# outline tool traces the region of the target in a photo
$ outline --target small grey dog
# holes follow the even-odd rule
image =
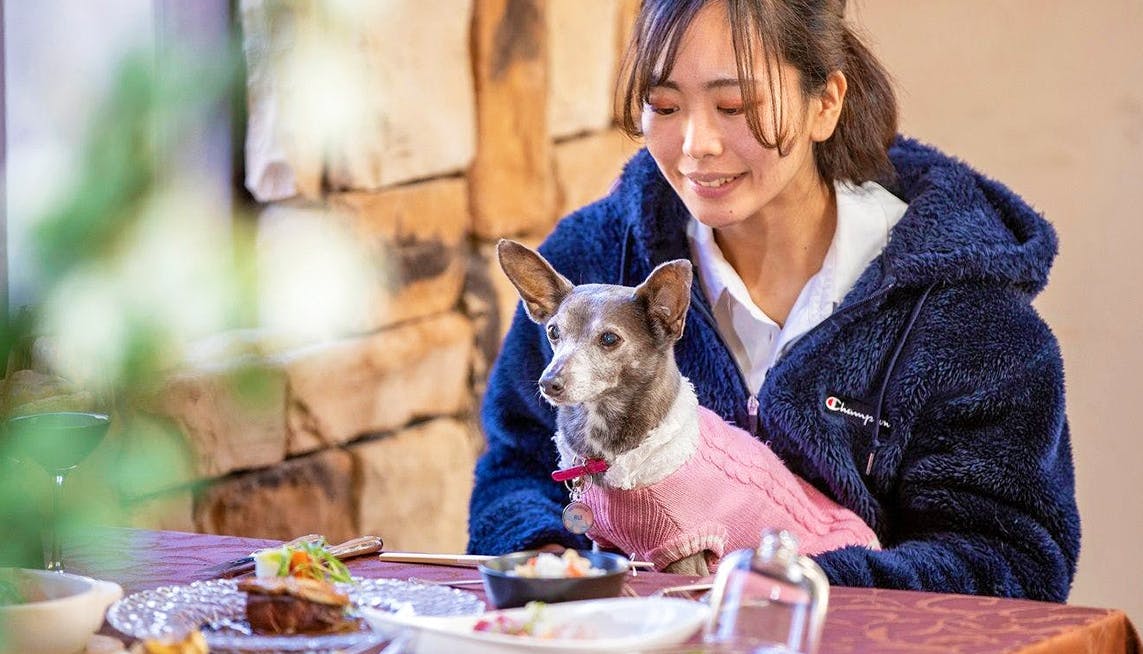
[[[592,483],[582,491],[583,506],[569,505],[571,526],[588,526],[588,535],[598,543],[646,558],[668,572],[704,576],[728,551],[755,546],[764,527],[784,528],[796,533],[806,554],[853,545],[878,548],[877,537],[863,520],[790,471],[764,443],[699,405],[694,389],[677,368],[673,350],[684,329],[693,275],[690,262],[679,259],[658,265],[638,287],[603,284],[573,285],[536,252],[506,239],[497,245],[501,266],[519,292],[529,318],[544,327],[554,355],[538,381],[541,395],[557,408],[555,444],[560,456],[560,475],[590,476]],[[593,470],[586,461],[600,459]]]
[[[662,264],[638,287],[598,284],[573,285],[537,253],[514,241],[501,240],[497,246],[501,266],[520,294],[528,317],[545,327],[554,355],[538,382],[543,397],[558,408],[558,424],[571,449],[581,457],[609,459],[639,446],[647,432],[661,423],[678,393],[682,380],[675,361],[673,347],[682,334],[690,298],[692,271],[690,261],[676,260]]]
[[[573,285],[537,253],[514,241],[502,240],[497,244],[500,265],[520,294],[527,314],[534,322],[544,325],[554,355],[539,380],[540,394],[557,409],[557,448],[581,458],[611,461],[643,444],[647,434],[662,423],[675,403],[683,383],[674,355],[674,344],[682,335],[690,299],[692,268],[688,260],[675,260],[661,264],[637,287],[602,284]],[[707,574],[707,565],[702,551],[668,566],[669,571],[690,574]]]

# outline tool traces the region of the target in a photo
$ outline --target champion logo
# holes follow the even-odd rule
[[[825,400],[825,405],[828,410],[842,414],[850,418],[860,421],[863,425],[868,426],[873,422],[874,418],[870,409],[851,400],[846,400],[830,395]],[[889,429],[890,425],[886,420],[881,419],[880,424],[884,429]]]

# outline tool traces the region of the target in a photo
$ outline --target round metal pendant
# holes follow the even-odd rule
[[[573,501],[563,510],[562,517],[563,523],[566,529],[570,532],[578,535],[586,533],[593,526],[594,520],[593,512],[587,504],[577,501]]]

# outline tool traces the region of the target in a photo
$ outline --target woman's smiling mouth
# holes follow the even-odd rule
[[[726,192],[730,186],[745,176],[745,172],[737,174],[690,174],[685,176],[690,183],[692,190],[701,197],[708,198],[720,196]]]

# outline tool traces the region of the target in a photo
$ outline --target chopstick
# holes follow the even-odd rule
[[[478,555],[437,554],[429,553],[405,552],[380,552],[379,559],[384,562],[407,563],[414,563],[463,567],[475,567],[495,557],[492,556]]]
[[[713,590],[713,583],[699,583],[665,587],[654,590],[649,596],[652,597],[662,597],[674,594],[688,595],[692,593]]]
[[[488,555],[446,554],[410,552],[380,552],[379,559],[384,562],[403,563],[413,563],[462,567],[476,567],[480,564],[497,557]],[[653,569],[653,563],[644,561],[630,561],[631,568],[640,569]]]

